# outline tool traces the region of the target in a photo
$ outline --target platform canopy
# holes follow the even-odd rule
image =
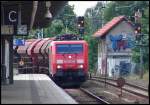
[[[67,1],[1,1],[1,16],[2,16],[1,20],[1,24],[3,24],[7,23],[7,19],[12,19],[12,21],[16,19],[14,18],[19,18],[20,15],[18,15],[20,10],[21,10],[21,24],[26,24],[30,29],[43,28],[48,26],[51,22],[63,8]],[[48,9],[49,9],[49,11],[52,15],[52,18],[47,19],[45,16],[46,14]],[[47,7],[50,7],[48,8],[47,10]],[[8,12],[9,10],[9,14]],[[17,10],[17,14],[16,12]],[[11,10],[13,11],[10,11]]]

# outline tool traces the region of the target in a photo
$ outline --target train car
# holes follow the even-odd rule
[[[23,65],[19,66],[18,70],[22,72],[19,73],[42,73],[49,75],[57,84],[61,84],[61,85],[65,84],[66,86],[66,83],[70,85],[76,84],[79,85],[84,82],[87,78],[88,74],[88,46],[87,42],[83,40],[75,35],[69,35],[63,35],[51,38],[36,39],[32,39],[26,40],[25,45],[26,46],[19,46],[18,50],[17,51],[21,58],[21,59],[24,63]]]
[[[17,53],[17,55],[20,55],[16,58],[20,60],[19,62],[18,60],[18,67],[17,65],[18,69],[18,72],[21,73],[27,73],[32,71],[32,67],[33,65],[31,57],[27,54],[27,50],[31,44],[35,41],[37,40],[35,39],[30,39],[25,41],[25,45],[23,46],[18,46]],[[20,63],[22,60],[23,63],[22,64]]]
[[[86,41],[82,40],[74,40],[72,39],[76,39],[74,35],[62,35],[61,37],[56,40],[51,42],[50,44],[49,51],[49,69],[51,76],[54,80],[56,82],[59,84],[64,85],[70,85],[75,84],[79,85],[84,82],[87,78],[88,74],[88,45]],[[65,38],[66,37],[68,38]]]
[[[53,41],[54,38],[44,38],[38,43],[37,44],[34,49],[33,52],[36,58],[36,65],[35,63],[36,67],[36,69],[39,71],[36,73],[40,73],[49,75],[49,65],[48,61],[49,63],[48,54],[48,50],[49,52],[48,48],[49,44]]]
[[[38,71],[38,57],[36,53],[34,51],[35,48],[42,39],[38,39],[36,40],[31,44],[27,50],[27,55],[30,56],[31,60],[32,58],[32,71],[30,72],[34,73],[38,73],[39,69]]]
[[[38,69],[37,73],[41,73],[48,74],[48,66],[45,65],[46,68],[47,66],[47,69],[43,69],[45,63],[49,61],[47,60],[46,60],[44,56],[43,56],[41,52],[41,48],[43,47],[44,43],[48,42],[50,39],[51,38],[45,38],[43,39],[39,42],[37,44],[33,50],[33,52],[37,60],[36,61],[36,65],[35,63],[36,67],[37,71]]]

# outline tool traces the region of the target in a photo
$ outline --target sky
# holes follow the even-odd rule
[[[77,16],[84,16],[84,14],[87,8],[90,8],[96,6],[96,5],[98,1],[69,1],[69,5],[74,5],[75,7],[74,6],[74,11]]]

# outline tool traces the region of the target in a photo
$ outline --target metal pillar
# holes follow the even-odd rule
[[[13,37],[12,35],[9,39],[9,83],[12,84],[14,83],[13,76],[13,52],[12,54],[13,50]]]
[[[143,72],[144,74],[143,67],[143,56],[142,45],[140,48],[140,77],[142,80],[143,76]]]
[[[143,69],[143,54],[142,49],[143,51],[142,46],[143,48],[142,44],[142,40],[143,36],[142,38],[143,34],[142,36],[141,31],[139,35],[140,37],[140,77],[142,80],[143,76],[143,72],[144,74]],[[135,12],[135,17],[134,15],[135,19],[135,23],[141,23],[140,18],[141,20],[142,14],[138,8],[138,11]]]
[[[107,58],[108,54],[106,53],[108,53],[107,48],[106,40],[107,41],[106,39],[105,41],[105,46],[106,46],[105,50],[106,48],[105,53],[106,51],[105,56],[105,86],[106,88],[106,84],[107,72]]]

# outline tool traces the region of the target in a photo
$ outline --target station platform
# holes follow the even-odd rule
[[[43,74],[19,74],[14,76],[14,84],[12,85],[5,85],[1,86],[1,104],[76,104],[78,103],[67,94],[50,79],[47,75]]]

